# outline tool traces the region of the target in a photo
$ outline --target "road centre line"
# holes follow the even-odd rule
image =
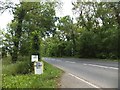
[[[84,63],[83,65],[86,65],[99,67],[112,69],[118,70],[118,68],[114,67],[101,66],[101,65],[89,64]]]
[[[74,63],[76,62],[66,61],[64,62]]]
[[[97,86],[83,79],[79,78],[79,77],[74,75],[70,73],[67,73],[70,75],[74,77],[79,80],[80,80],[85,83],[86,83],[91,86],[95,88],[99,88],[101,90],[100,87]]]

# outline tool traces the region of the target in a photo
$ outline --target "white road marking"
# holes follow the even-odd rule
[[[70,73],[67,73],[70,75],[76,78],[77,79],[78,79],[84,82],[85,83],[86,83],[91,86],[95,88],[101,88],[87,81],[76,76]]]
[[[70,61],[66,61],[64,62],[68,62]]]
[[[66,61],[64,62],[74,63],[76,62]]]
[[[76,63],[74,62],[69,62],[72,63]]]
[[[99,67],[112,69],[118,70],[118,68],[114,67],[110,67],[98,65],[92,64],[84,64],[82,65],[87,65]]]

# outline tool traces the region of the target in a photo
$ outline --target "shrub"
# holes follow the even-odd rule
[[[17,62],[13,64],[9,62],[11,61],[8,61],[11,59],[6,59],[5,57],[4,62],[2,66],[3,66],[2,70],[3,68],[2,72],[3,70],[3,74],[11,75],[22,74],[26,74],[31,72],[32,70],[32,64],[29,59],[28,57],[23,57],[25,58],[20,57]]]
[[[109,58],[113,59],[117,59],[117,55],[113,54],[115,53],[110,53],[109,56]]]
[[[108,57],[106,53],[100,53],[95,56],[99,57],[97,58],[104,59]]]

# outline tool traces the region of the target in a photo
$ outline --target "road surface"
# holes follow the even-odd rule
[[[70,58],[44,58],[42,59],[49,63],[63,70],[68,73],[68,75],[72,76],[73,77],[81,82],[81,85],[84,84],[84,88],[118,88],[118,64],[117,62],[107,61],[103,61],[92,59],[86,59]],[[71,82],[72,84],[72,81]]]

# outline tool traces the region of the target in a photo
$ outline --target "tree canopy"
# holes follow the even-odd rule
[[[46,45],[43,47],[47,46],[47,48],[45,48],[46,55],[50,56],[74,56],[86,58],[119,58],[120,56],[120,49],[119,51],[120,42],[119,44],[120,37],[119,33],[120,29],[119,20],[120,22],[120,16],[117,14],[120,14],[120,4],[119,2],[113,3],[99,2],[74,2],[76,3],[72,3],[74,7],[73,8],[74,15],[77,16],[76,19],[77,23],[73,23],[74,20],[68,16],[63,17],[59,19],[59,22],[57,26],[58,27],[58,31],[56,31],[56,37],[58,38],[54,39],[54,37],[52,37],[47,39],[47,43],[43,42],[48,45]],[[53,43],[54,41],[54,45],[49,43]],[[62,54],[59,55],[59,52],[60,53]],[[59,40],[59,44],[58,42]]]
[[[3,50],[4,54],[7,50],[12,57],[14,63],[17,59],[19,55],[25,56],[26,55],[30,55],[33,53],[40,53],[40,56],[53,56],[57,57],[70,56],[88,58],[120,58],[120,47],[119,49],[120,43],[120,2],[88,2],[76,2],[72,3],[73,7],[74,16],[76,16],[76,17],[72,17],[68,15],[63,17],[57,17],[55,12],[56,4],[58,2],[39,2],[41,3],[36,2],[32,3],[28,2],[21,2],[20,4],[15,6],[12,10],[12,12],[14,16],[14,18],[10,24],[8,24],[7,33],[5,33],[4,37],[6,38],[2,41],[4,41]],[[9,8],[11,7],[11,4],[8,4]],[[4,9],[5,8],[0,9],[3,11]],[[74,19],[75,18],[76,22],[75,24]]]

